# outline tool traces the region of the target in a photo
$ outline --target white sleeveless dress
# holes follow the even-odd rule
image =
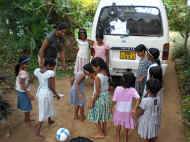
[[[74,74],[78,73],[76,72],[81,72],[84,65],[88,63],[89,61],[89,52],[90,54],[89,49],[89,44],[87,40],[85,41],[83,41],[79,39],[78,38],[77,42],[79,50],[77,54],[75,65],[74,70]]]

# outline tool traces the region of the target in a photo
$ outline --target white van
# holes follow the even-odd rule
[[[160,57],[164,73],[167,67],[167,62],[169,54],[169,34],[168,21],[165,7],[162,0],[101,0],[97,9],[94,19],[92,30],[92,39],[95,41],[96,33],[103,30],[104,35],[104,39],[106,43],[110,46],[109,59],[109,66],[111,75],[116,76],[121,76],[127,70],[125,69],[130,69],[135,72],[137,70],[139,59],[136,54],[134,50],[136,46],[140,44],[144,44],[148,48],[156,48],[160,50]]]

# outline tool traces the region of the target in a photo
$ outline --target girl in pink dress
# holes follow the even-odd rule
[[[134,89],[135,83],[135,77],[133,73],[129,72],[130,73],[125,74],[123,78],[123,85],[121,86],[119,86],[115,89],[113,99],[112,99],[115,104],[114,106],[113,121],[114,124],[116,128],[116,142],[120,142],[120,135],[121,127],[124,127],[126,132],[126,142],[128,142],[128,131],[135,128],[135,124],[134,121],[133,116],[135,113],[139,103],[140,99],[140,97],[135,88]],[[135,105],[133,108],[132,106],[134,98],[136,101]]]
[[[104,37],[103,34],[99,33],[97,33],[96,36],[96,40],[93,45],[93,57],[96,58],[94,57],[99,57],[103,59],[107,64],[108,66],[109,56],[109,48],[107,44],[103,41]]]

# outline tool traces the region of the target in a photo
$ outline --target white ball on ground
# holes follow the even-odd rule
[[[66,142],[64,141],[68,140],[69,136],[70,138],[70,133],[68,129],[64,128],[59,128],[56,133],[56,140],[60,142]]]

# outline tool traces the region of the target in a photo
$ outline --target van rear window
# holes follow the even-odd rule
[[[101,10],[97,26],[97,32],[103,31],[105,35],[119,35],[138,36],[162,36],[163,34],[162,24],[161,17],[159,9],[152,7],[129,6],[119,6],[113,5],[115,6],[105,7]]]

